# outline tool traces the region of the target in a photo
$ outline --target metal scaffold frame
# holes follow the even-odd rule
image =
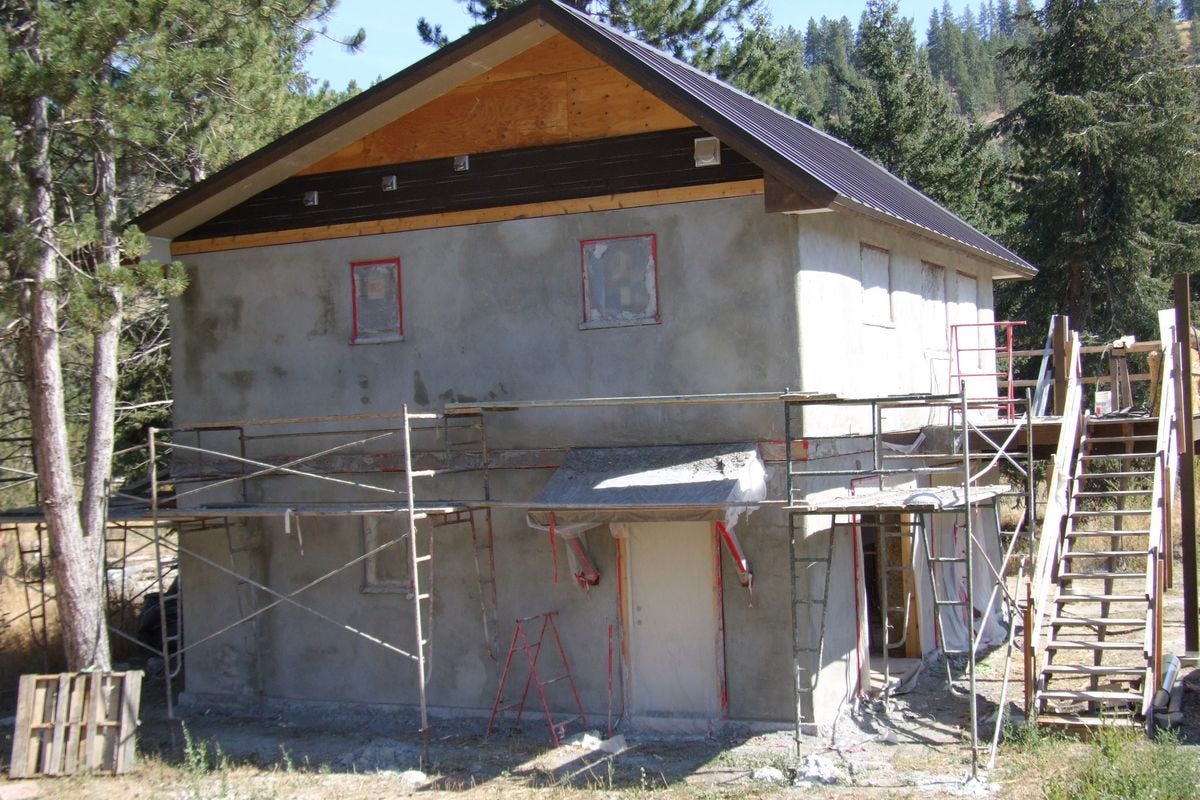
[[[156,581],[160,598],[167,598],[167,565],[185,556],[271,597],[271,601],[247,613],[239,592],[240,618],[186,645],[164,624],[160,626],[165,689],[168,717],[174,718],[173,682],[185,653],[240,626],[255,622],[261,615],[282,604],[290,605],[416,664],[421,732],[429,729],[426,689],[429,677],[430,588],[432,565],[432,532],[424,548],[415,523],[427,517],[440,518],[439,526],[469,523],[474,531],[475,503],[417,503],[414,479],[477,470],[487,463],[487,444],[481,423],[450,419],[439,413],[411,413],[405,405],[399,414],[285,418],[213,423],[150,430],[147,448],[150,464],[157,464],[161,453],[195,455],[199,460],[199,472],[190,475],[186,468],[169,481],[161,479],[156,468],[150,471],[148,499],[140,498],[152,532],[126,527],[147,541],[142,547],[153,547],[158,568]],[[229,520],[283,516],[285,533],[294,527],[299,541],[303,516],[382,515],[403,517],[404,531],[286,594],[185,546],[177,535],[190,525],[224,528],[229,539],[231,560],[234,552]],[[406,540],[414,639],[412,647],[402,647],[338,619],[298,600],[297,596]],[[324,474],[303,465],[392,437],[402,438],[402,489]],[[302,504],[288,502],[271,504],[246,502],[249,481],[274,476],[287,476],[380,493],[395,499],[390,502],[369,502]],[[351,440],[276,464],[247,457],[247,443],[260,439],[318,437],[347,437]],[[247,428],[377,422],[397,419],[399,426],[386,428],[247,434]],[[473,467],[414,469],[414,456],[437,453],[450,463],[453,449],[479,445]],[[178,500],[238,484],[242,502],[179,508]],[[199,444],[201,433],[236,432],[238,443],[237,455]],[[416,451],[412,436],[433,433],[444,440],[442,449]],[[242,474],[204,472],[222,461],[234,463]],[[456,434],[464,430],[478,430],[478,438],[464,443]],[[183,433],[197,436],[195,446],[173,440]],[[490,512],[484,514],[487,540],[492,540]],[[175,529],[176,541],[172,544],[166,532]],[[485,477],[483,501],[487,500],[488,483]],[[178,485],[198,484],[178,492]],[[133,639],[122,631],[114,629],[118,635]]]
[[[183,654],[286,603],[411,661],[416,665],[422,731],[428,729],[429,585],[432,551],[421,548],[416,522],[431,515],[441,525],[470,525],[480,586],[480,606],[489,652],[495,653],[496,613],[492,510],[592,510],[588,507],[493,498],[489,470],[517,468],[490,452],[484,415],[524,410],[780,404],[785,408],[785,453],[776,453],[779,441],[759,440],[787,469],[787,498],[728,504],[730,508],[786,507],[792,549],[793,641],[794,646],[798,556],[795,550],[798,513],[795,509],[792,406],[818,403],[871,404],[874,428],[870,474],[969,473],[973,462],[987,461],[974,480],[1002,461],[1023,469],[1007,449],[1017,434],[1014,428],[1000,445],[963,412],[957,420],[963,437],[990,442],[995,452],[981,455],[964,448],[953,466],[921,466],[917,461],[932,456],[886,453],[882,443],[884,409],[938,405],[998,409],[998,400],[926,395],[855,399],[773,392],[583,398],[543,401],[446,404],[441,414],[412,414],[404,406],[399,414],[300,417],[203,423],[151,430],[146,449],[149,465],[174,455],[170,479],[150,469],[148,497],[121,493],[125,508],[112,509],[113,525],[122,525],[121,514],[150,522],[149,528],[125,524],[124,535],[132,534],[154,549],[160,598],[168,592],[169,574],[180,558],[190,558],[238,581],[240,617],[194,641],[173,641],[164,625],[160,646],[169,714],[174,715],[173,679]],[[282,592],[234,567],[231,520],[282,517],[286,531],[294,525],[298,540],[303,516],[395,515],[406,520],[405,530],[298,588]],[[401,646],[338,620],[299,599],[299,595],[408,538],[408,567],[414,579],[412,598],[414,646]],[[383,496],[381,500],[341,503],[251,502],[247,487],[255,481],[274,477],[310,481]],[[418,503],[414,480],[452,473],[475,473],[482,478],[480,497],[436,503]],[[169,534],[189,529],[224,529],[230,541],[230,565],[218,563]],[[308,455],[255,457],[248,450],[253,442],[265,440],[302,440],[307,437],[336,438],[339,443],[313,448]],[[186,506],[179,501],[237,487],[240,501]],[[825,543],[825,555],[813,554],[807,567],[824,563],[824,595],[828,595],[833,551],[833,536]],[[403,471],[403,488],[380,485],[358,476]],[[241,596],[241,586],[269,595],[272,600],[252,610]],[[417,449],[413,437],[433,434],[441,440],[439,447]],[[380,443],[397,438],[403,439],[399,462],[394,451],[381,452]],[[223,448],[205,443],[206,435],[225,436]],[[814,646],[818,661],[823,658],[823,631]],[[864,471],[825,472],[851,477]],[[481,514],[484,530],[476,530],[477,513]],[[674,506],[652,506],[660,512]]]
[[[1033,479],[1032,397],[968,398],[964,385],[957,394],[885,396],[858,398],[794,395],[785,397],[786,491],[792,571],[793,668],[795,676],[796,740],[798,750],[806,727],[816,727],[814,695],[823,663],[825,616],[835,535],[841,518],[851,509],[909,515],[908,535],[923,540],[933,594],[935,633],[946,664],[948,686],[954,690],[949,655],[965,655],[970,709],[970,741],[973,777],[978,771],[978,715],[975,679],[977,658],[985,626],[998,594],[1002,592],[1010,614],[1003,692],[1007,685],[1020,609],[1005,584],[1017,544],[1024,532],[1031,553],[1036,543],[1036,513]],[[803,411],[817,406],[864,407],[869,409],[870,429],[856,436],[870,440],[871,463],[863,467],[832,469],[810,468],[808,460],[795,457],[799,449],[807,455]],[[933,476],[956,477],[960,497],[953,506],[935,508],[917,492],[899,504],[891,497],[875,505],[868,499],[839,509],[836,501],[805,503],[797,493],[797,480],[817,478],[844,478],[851,482],[867,478],[885,479],[928,480]],[[1003,462],[1025,483],[1020,492],[1025,512],[1006,548],[1001,565],[992,564],[978,543],[973,526],[974,508],[990,500],[1000,529],[996,487],[982,487],[980,482]],[[948,431],[954,431],[947,452],[886,452],[884,412],[893,409],[946,409]],[[965,544],[963,556],[939,556],[933,548],[926,519],[936,513],[962,514]],[[953,605],[966,605],[970,646],[961,652],[947,650],[941,631],[943,610]],[[801,553],[799,543],[807,536],[802,520],[817,513],[830,515],[828,552],[824,559]],[[975,608],[974,560],[978,549],[994,579],[986,612],[975,633],[970,609]],[[961,561],[966,574],[966,597],[944,601],[938,594],[937,565]],[[895,644],[890,639],[889,599],[885,589],[880,598],[883,642],[884,702],[890,700],[889,651]],[[799,580],[807,573],[800,567],[825,562],[824,592],[819,599],[812,595],[812,582]],[[816,647],[803,638],[804,610],[820,605]],[[996,421],[990,420],[985,430],[982,411],[1005,412],[1005,437],[995,437]],[[1025,430],[1025,453],[1014,454],[1010,449]],[[880,549],[883,581],[888,571],[885,548]],[[1019,571],[1025,571],[1024,553],[1018,559]],[[998,715],[994,744],[1004,715]],[[792,415],[800,413],[799,429]],[[1024,407],[1023,414],[1013,413],[1016,407]],[[978,452],[972,450],[973,441],[981,446]],[[850,515],[856,526],[858,515]]]

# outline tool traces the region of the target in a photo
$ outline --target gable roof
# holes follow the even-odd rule
[[[529,0],[462,38],[139,216],[134,222],[150,235],[174,238],[465,81],[558,32],[565,35],[678,110],[789,187],[819,205],[869,215],[970,252],[999,267],[1000,277],[1028,277],[1036,273],[1034,266],[846,144],[759,101],[725,83],[554,0]]]

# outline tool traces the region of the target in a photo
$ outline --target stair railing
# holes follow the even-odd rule
[[[1083,392],[1079,338],[1072,332],[1067,344],[1067,384],[1066,397],[1053,464],[1053,473],[1048,490],[1032,585],[1032,631],[1025,631],[1026,663],[1035,665],[1036,675],[1040,674],[1045,646],[1042,629],[1047,616],[1046,609],[1053,606],[1054,598],[1050,597],[1051,587],[1056,585],[1055,575],[1064,541],[1064,527],[1070,508],[1076,454],[1082,429],[1083,409]],[[1028,704],[1036,713],[1036,703]],[[1027,687],[1034,686],[1027,677]]]
[[[1167,329],[1160,338],[1163,343],[1162,353],[1154,470],[1151,499],[1145,588],[1147,603],[1144,649],[1147,665],[1142,690],[1143,697],[1142,714],[1149,717],[1161,669],[1162,611],[1166,566],[1166,560],[1171,558],[1169,533],[1172,522],[1169,510],[1175,483],[1178,455],[1177,436],[1175,355],[1172,344],[1174,338]],[[1160,325],[1173,323],[1173,319],[1165,320],[1160,315]]]

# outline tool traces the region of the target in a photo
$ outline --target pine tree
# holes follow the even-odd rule
[[[792,29],[774,29],[769,14],[756,10],[744,23],[737,24],[735,42],[725,43],[716,55],[714,72],[716,76],[786,113],[808,121],[813,120],[814,87],[805,65],[804,40]]]
[[[831,131],[897,175],[960,214],[986,228],[991,226],[992,195],[998,165],[993,149],[973,138],[968,123],[956,116],[946,93],[932,78],[927,63],[917,49],[911,22],[901,17],[897,5],[889,0],[869,0],[859,31],[854,56],[858,77],[852,87],[845,117],[832,121]]]
[[[1042,11],[1027,18],[1035,33],[1005,54],[1017,77],[1029,85],[1028,97],[1001,121],[999,130],[1009,137],[1017,155],[1012,204],[1023,223],[1013,234],[1019,251],[1042,269],[1035,282],[1013,288],[1003,298],[1011,315],[1043,323],[1052,309],[1064,309],[1080,329],[1102,337],[1133,332],[1151,335],[1155,310],[1166,301],[1166,280],[1172,272],[1197,268],[1197,226],[1186,221],[1196,201],[1200,167],[1200,119],[1197,80],[1178,39],[1172,19],[1149,0],[1050,0]]]
[[[309,34],[306,25],[328,14],[333,0],[283,0],[219,8],[189,0],[80,0],[70,3],[11,0],[0,5],[0,22],[7,44],[0,52],[0,148],[5,154],[0,177],[0,261],[5,291],[3,310],[22,356],[30,429],[37,459],[39,496],[50,536],[58,606],[69,669],[110,667],[102,578],[103,541],[112,476],[118,372],[125,305],[132,296],[180,288],[179,268],[141,261],[147,250],[145,238],[122,222],[164,192],[163,174],[185,181],[232,157],[244,142],[218,129],[237,114],[282,108],[281,87],[290,85]],[[67,410],[73,380],[63,363],[74,356],[85,362],[83,425],[73,424]],[[82,458],[82,476],[72,465]]]
[[[568,4],[683,60],[705,69],[716,69],[718,55],[724,51],[726,27],[733,27],[748,18],[749,13],[762,10],[760,0],[566,0]],[[504,11],[521,4],[522,0],[459,0],[476,25],[485,24]],[[437,47],[444,47],[449,42],[439,26],[422,17],[417,24],[418,35],[427,44]]]
[[[845,106],[857,76],[850,56],[854,48],[854,29],[849,19],[845,17],[835,20],[823,17],[817,27],[816,34],[817,43],[813,46],[811,30],[806,40],[806,51],[811,50],[814,54],[809,73],[814,95],[817,100],[813,105],[825,120],[841,118],[845,113]]]

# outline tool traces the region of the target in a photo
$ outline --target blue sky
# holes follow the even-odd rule
[[[421,43],[416,33],[416,20],[422,16],[442,25],[445,32],[453,39],[465,33],[470,23],[462,3],[450,0],[340,0],[334,15],[326,22],[330,37],[347,36],[362,26],[367,32],[366,44],[358,53],[348,54],[330,39],[318,37],[307,61],[309,74],[319,81],[327,79],[334,88],[343,88],[352,78],[364,89],[378,77],[387,77],[428,54],[432,50]],[[810,18],[847,16],[857,24],[866,0],[839,2],[832,0],[765,0],[776,25],[792,25],[802,30]],[[915,18],[918,37],[923,36],[931,10],[941,6],[941,0],[899,0],[903,15]],[[951,3],[957,10],[963,6],[963,1]]]

